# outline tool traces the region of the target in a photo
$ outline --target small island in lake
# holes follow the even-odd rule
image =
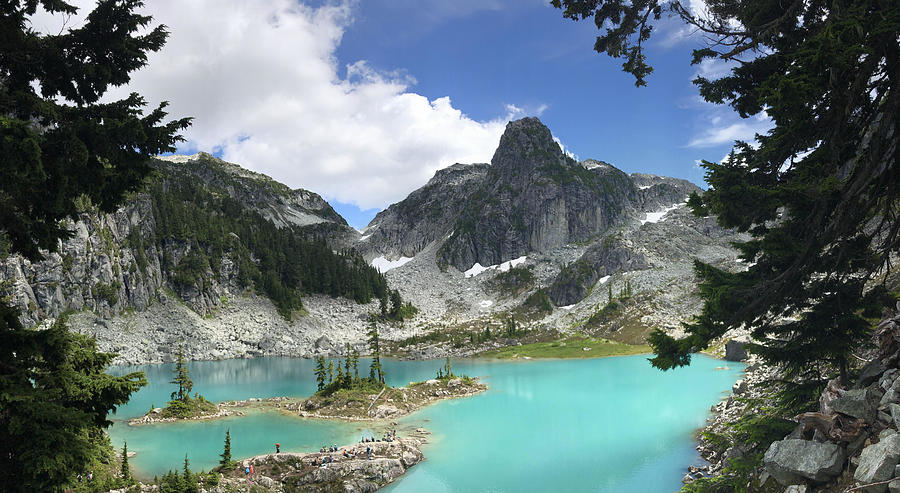
[[[380,361],[380,347],[377,331],[373,328],[370,332],[370,344],[373,354],[368,377],[361,377],[359,373],[359,352],[346,347],[346,357],[336,360],[317,357],[315,371],[318,391],[308,398],[274,397],[262,399],[253,398],[239,401],[229,401],[213,404],[197,393],[193,398],[189,396],[193,385],[187,371],[181,349],[176,355],[175,376],[172,383],[178,385],[178,390],[172,393],[172,399],[165,408],[154,408],[141,417],[130,420],[129,425],[136,425],[187,420],[212,419],[245,414],[250,411],[280,411],[310,418],[370,421],[395,418],[404,416],[432,403],[445,399],[470,396],[487,390],[487,385],[470,376],[454,374],[450,357],[446,358],[444,365],[436,371],[435,379],[411,383],[404,387],[391,387],[385,383],[385,374]]]
[[[354,420],[372,420],[394,418],[406,415],[439,400],[469,396],[485,391],[488,387],[474,378],[467,376],[456,376],[452,370],[452,362],[448,356],[443,367],[439,369],[435,379],[419,382],[412,382],[406,387],[391,387],[384,384],[379,363],[374,378],[359,378],[358,374],[350,375],[344,372],[327,384],[320,380],[320,388],[313,396],[296,404],[296,409],[302,417],[331,418]],[[351,356],[348,368],[354,366],[355,362]],[[317,368],[323,366],[324,360],[320,358]]]

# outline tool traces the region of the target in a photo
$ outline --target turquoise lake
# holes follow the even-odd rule
[[[400,432],[422,426],[433,433],[424,449],[426,461],[414,467],[401,479],[383,492],[526,492],[565,491],[606,492],[670,492],[678,490],[687,466],[699,460],[692,433],[704,424],[710,409],[739,378],[743,365],[696,355],[690,367],[667,372],[655,371],[641,355],[600,359],[505,362],[490,360],[453,360],[454,373],[481,377],[491,388],[478,396],[441,402],[397,421]],[[313,451],[325,444],[345,444],[382,431],[378,425],[321,421],[267,412],[206,422],[129,426],[123,420],[144,414],[152,405],[163,406],[170,396],[173,364],[112,368],[115,373],[144,370],[150,383],[117,412],[109,432],[117,450],[127,439],[129,451],[138,453],[130,462],[140,476],[147,478],[180,467],[187,453],[194,470],[216,466],[227,428],[231,430],[233,455],[237,458],[272,452],[277,441],[284,451]],[[279,358],[189,363],[194,389],[213,401],[279,396],[306,396],[315,391],[312,360]],[[384,360],[388,383],[396,386],[433,377],[443,361],[406,361]]]

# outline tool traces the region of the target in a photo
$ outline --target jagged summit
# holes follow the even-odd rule
[[[556,161],[562,164],[569,164],[570,159],[566,157],[559,145],[555,142],[549,129],[537,117],[528,117],[508,123],[492,159],[491,163],[494,167],[526,172],[548,161]]]
[[[451,265],[462,272],[476,264],[495,265],[535,252],[544,252],[567,244],[587,241],[617,226],[642,219],[642,214],[680,203],[697,187],[683,180],[639,174],[631,176],[607,162],[591,159],[578,162],[565,154],[548,129],[538,118],[531,117],[508,122],[490,164],[454,165],[441,170],[424,186],[377,215],[367,228],[364,242],[359,247],[373,257],[384,255],[387,259],[411,258],[433,242],[438,242],[437,261],[442,265]]]

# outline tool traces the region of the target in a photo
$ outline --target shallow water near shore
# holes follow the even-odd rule
[[[704,356],[695,356],[690,367],[662,373],[652,368],[643,355],[600,359],[505,362],[489,360],[453,360],[454,373],[480,377],[491,387],[487,392],[471,397],[440,402],[399,420],[400,431],[421,426],[433,432],[425,449],[426,461],[416,466],[385,492],[523,492],[527,491],[670,492],[679,489],[687,465],[697,460],[692,432],[704,424],[711,405],[716,403],[739,377],[740,364],[727,362],[728,370],[715,370],[727,363]],[[117,450],[127,439],[129,451],[138,452],[129,461],[141,476],[148,477],[180,467],[187,453],[194,469],[209,469],[218,462],[226,429],[231,429],[233,454],[236,458],[272,452],[277,441],[283,451],[310,452],[325,444],[346,444],[382,430],[377,424],[302,419],[273,412],[258,412],[220,420],[133,426],[119,420],[140,416],[154,404],[162,407],[171,393],[172,364],[114,368],[115,374],[135,370],[145,371],[150,383],[117,412],[110,435]],[[213,401],[279,396],[305,396],[314,392],[313,361],[286,357],[189,363],[194,389]],[[395,386],[432,377],[443,361],[406,361],[384,360],[388,383]],[[368,362],[361,361],[360,370],[368,368]]]

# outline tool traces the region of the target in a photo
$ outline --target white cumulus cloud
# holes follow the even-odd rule
[[[724,111],[709,117],[709,125],[688,143],[688,147],[713,147],[725,144],[731,144],[737,140],[744,141],[750,143],[754,142],[755,134],[764,134],[775,125],[765,112],[746,119],[739,118],[736,114]]]
[[[150,55],[148,67],[134,73],[130,86],[112,91],[118,98],[134,89],[154,104],[168,99],[172,117],[194,116],[194,125],[184,133],[188,141],[184,151],[218,151],[227,160],[270,175],[292,187],[308,188],[334,200],[355,204],[364,209],[385,207],[423,184],[438,169],[457,162],[489,162],[508,119],[522,115],[518,107],[508,105],[507,112],[490,121],[475,121],[454,106],[449,97],[429,99],[414,92],[415,78],[401,69],[377,72],[362,59],[341,67],[335,55],[344,31],[353,26],[354,2],[330,3],[314,8],[289,0],[153,0],[144,9],[172,32],[163,50]],[[58,32],[60,20],[41,16],[34,19],[35,28]],[[91,9],[94,2],[83,0],[81,16]],[[77,19],[69,19],[68,27],[79,24]]]

